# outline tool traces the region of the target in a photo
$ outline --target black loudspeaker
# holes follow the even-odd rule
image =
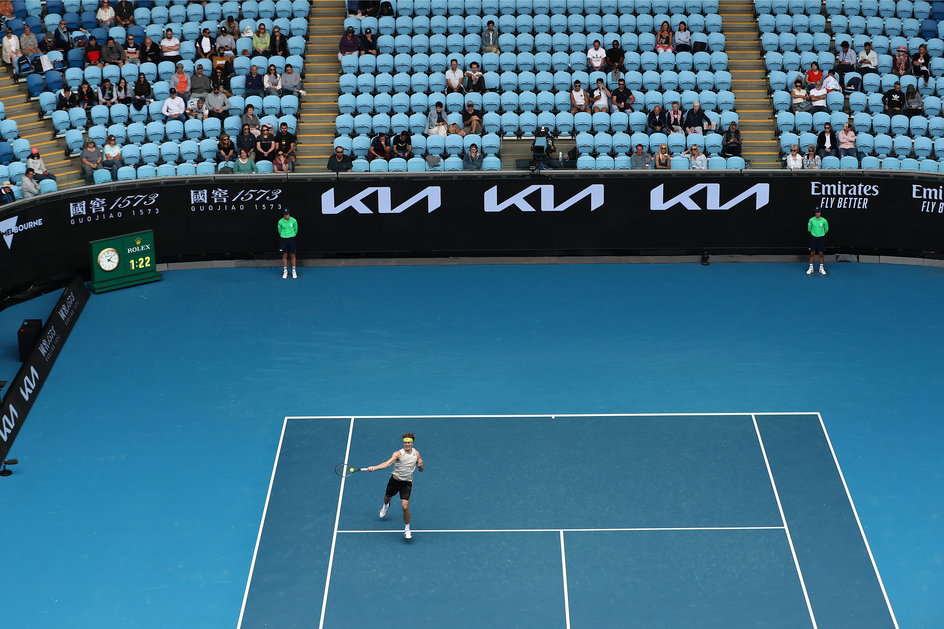
[[[26,362],[35,347],[38,343],[42,329],[42,319],[25,319],[18,331],[18,336],[19,358],[20,362]]]

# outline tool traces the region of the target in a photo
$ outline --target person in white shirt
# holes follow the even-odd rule
[[[693,145],[687,150],[682,152],[682,155],[688,156],[692,170],[706,170],[707,166],[707,159],[705,155],[700,153],[698,145]]]
[[[24,199],[31,198],[40,194],[39,186],[34,177],[35,170],[28,167],[25,173],[21,180],[20,184]]]
[[[456,59],[452,59],[450,63],[450,67],[445,73],[447,84],[447,89],[452,92],[464,93],[463,83],[465,76],[463,70],[458,67],[458,62]]]
[[[162,113],[167,120],[177,120],[184,121],[186,118],[186,105],[183,99],[177,95],[176,89],[171,88],[169,92],[169,96],[165,101],[162,107]]]
[[[191,119],[203,120],[209,117],[209,109],[203,97],[190,98],[187,104],[186,111],[188,118]]]
[[[19,39],[13,32],[11,28],[7,26],[2,42],[2,57],[3,61],[9,64],[13,64],[15,59],[22,55]]]
[[[827,92],[840,91],[842,88],[838,79],[836,76],[836,72],[835,69],[829,69],[827,76],[823,80],[823,88],[827,90]]]
[[[790,145],[790,152],[787,156],[786,161],[786,165],[788,169],[803,169],[803,157],[799,152],[799,147],[796,145]]]
[[[820,110],[825,110],[827,106],[826,101],[827,90],[823,86],[823,81],[817,81],[813,89],[809,90],[809,98],[813,110],[822,109]]]
[[[878,57],[876,52],[873,50],[870,42],[865,42],[863,51],[860,52],[858,56],[858,71],[863,74],[868,73],[873,73],[877,72]]]
[[[587,53],[587,58],[588,62],[587,69],[588,72],[600,71],[604,71],[604,65],[606,57],[606,51],[601,46],[601,42],[598,40],[594,40],[592,48],[589,49]]]
[[[172,61],[176,62],[182,58],[179,52],[180,42],[174,35],[172,29],[168,28],[165,33],[165,37],[161,40],[160,45],[162,51],[163,59],[167,61]]]
[[[570,113],[575,114],[581,112],[591,112],[589,93],[582,89],[581,82],[579,81],[574,81],[573,85],[573,89],[570,93],[571,108]]]
[[[597,84],[593,92],[593,113],[600,112],[608,113],[610,109],[610,100],[611,94],[602,78],[598,78],[596,82]]]
[[[109,0],[102,0],[100,7],[96,13],[96,19],[99,23],[101,27],[109,28],[115,24],[115,11],[109,4]]]

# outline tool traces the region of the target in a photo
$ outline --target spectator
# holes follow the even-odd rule
[[[902,113],[905,103],[905,96],[900,87],[900,82],[896,81],[892,89],[885,93],[882,98],[884,113],[891,115]]]
[[[618,39],[614,39],[611,44],[611,48],[606,51],[605,61],[607,70],[611,73],[617,73],[625,71],[624,64],[625,54],[625,50],[621,48],[620,43]]]
[[[175,63],[181,59],[180,51],[180,42],[178,38],[174,36],[174,32],[171,28],[167,28],[163,39],[161,40],[160,45],[162,60],[175,62]]]
[[[133,100],[133,89],[128,85],[127,80],[123,77],[121,77],[115,87],[115,100],[119,103],[127,105],[131,104]]]
[[[143,62],[159,63],[162,59],[162,51],[160,46],[149,37],[146,36],[139,55],[140,62],[145,63]]]
[[[231,104],[225,93],[224,94],[218,85],[213,87],[211,93],[206,96],[206,104],[209,111],[209,116],[222,120],[227,117]]]
[[[427,129],[427,135],[437,134],[445,137],[447,134],[447,124],[446,115],[444,111],[442,102],[437,102],[428,116]]]
[[[52,32],[46,32],[43,38],[39,43],[39,48],[42,53],[47,54],[52,51],[57,49],[54,38]]]
[[[803,169],[819,169],[821,166],[821,158],[816,153],[816,148],[813,144],[809,144],[807,154],[803,158]]]
[[[269,56],[271,39],[264,23],[260,22],[255,33],[253,34],[252,39],[253,54],[258,55]]]
[[[849,156],[854,157],[858,157],[856,146],[856,135],[850,124],[847,121],[838,135],[838,142],[839,156],[844,157]]]
[[[500,54],[500,50],[498,46],[498,39],[499,35],[495,29],[495,22],[492,20],[488,20],[486,29],[482,34],[482,53],[493,53]]]
[[[3,182],[2,187],[0,187],[0,205],[16,202],[16,198],[11,182],[7,180]]]
[[[235,16],[229,14],[221,25],[221,29],[225,29],[225,32],[235,37],[239,35],[239,29],[238,24],[236,21]]]
[[[210,78],[205,74],[203,65],[196,65],[195,69],[195,73],[190,79],[190,91],[192,97],[206,97],[211,93],[212,89]]]
[[[24,200],[40,195],[40,189],[38,184],[34,177],[35,170],[31,168],[27,168],[21,180],[20,185]]]
[[[573,89],[570,93],[570,99],[571,105],[570,114],[576,114],[580,112],[589,112],[591,107],[589,94],[582,88],[581,82],[578,80],[573,82]]]
[[[707,159],[705,155],[701,153],[697,144],[693,144],[688,150],[682,152],[682,155],[688,156],[690,164],[692,170],[707,170]]]
[[[198,38],[196,42],[196,54],[199,59],[215,57],[216,50],[215,45],[216,39],[212,36],[209,28],[204,28],[201,35]]]
[[[186,112],[188,119],[204,120],[209,117],[209,109],[203,97],[195,97],[188,100]]]
[[[479,153],[477,144],[474,143],[470,145],[468,153],[463,157],[463,170],[470,171],[474,170],[478,171],[482,170],[483,156]]]
[[[482,132],[482,120],[484,115],[483,112],[475,109],[474,102],[470,100],[467,103],[466,109],[462,113],[463,127],[468,133],[479,134]]]
[[[587,72],[590,73],[597,71],[605,72],[606,51],[602,48],[600,40],[594,40],[592,46],[587,53]]]
[[[215,157],[216,161],[220,163],[226,163],[233,162],[236,157],[236,147],[229,135],[223,131],[219,138],[216,156]]]
[[[264,91],[266,95],[281,96],[281,79],[274,64],[270,64],[264,77],[263,82]]]
[[[88,37],[88,43],[84,50],[84,61],[87,66],[96,65],[100,67],[104,65],[102,58],[103,47],[97,42],[96,36],[92,35]]]
[[[858,71],[862,74],[877,72],[878,58],[877,53],[873,50],[870,42],[865,42],[863,50],[858,56]]]
[[[673,101],[671,105],[671,109],[667,112],[666,117],[667,126],[670,131],[680,133],[684,132],[685,113],[680,108],[678,101]]]
[[[845,85],[845,73],[856,71],[856,56],[854,51],[850,50],[849,41],[846,40],[842,42],[840,50],[836,57],[836,62],[834,66],[842,84]]]
[[[819,64],[815,61],[810,63],[810,69],[805,74],[807,89],[811,89],[818,82],[823,80],[823,74],[819,67]]]
[[[260,120],[255,113],[253,104],[250,104],[245,106],[244,112],[241,117],[241,124],[249,126],[250,130],[254,136],[259,136],[261,123]]]
[[[42,158],[41,159],[39,148],[33,147],[26,162],[27,167],[33,169],[35,173],[35,178],[37,182],[49,179],[56,181],[56,176],[50,172],[48,170]]]
[[[827,93],[835,91],[841,91],[842,87],[837,77],[834,69],[829,69],[826,76],[823,81],[823,86],[827,91]]]
[[[635,110],[632,106],[635,102],[635,98],[631,91],[626,86],[625,80],[621,78],[618,81],[618,88],[612,92],[612,100],[614,112],[632,112]]]
[[[5,28],[5,35],[2,42],[2,58],[4,62],[11,65],[15,65],[16,59],[22,55],[22,52],[19,38],[15,35],[10,27]]]
[[[791,97],[792,101],[791,108],[794,113],[804,111],[809,111],[811,108],[807,91],[804,87],[801,80],[797,78],[791,91]]]
[[[71,49],[73,46],[73,40],[72,35],[67,26],[65,20],[60,20],[56,29],[53,35],[56,48],[64,53]]]
[[[291,172],[292,168],[291,164],[281,150],[277,150],[274,159],[272,160],[273,166],[273,172],[280,173],[287,173]]]
[[[135,24],[134,17],[134,4],[129,0],[119,0],[119,1],[114,8],[116,24],[126,28]]]
[[[681,21],[678,28],[674,36],[675,52],[691,52],[692,49],[691,44],[691,33],[688,29],[686,21]]]
[[[67,110],[72,108],[78,106],[78,98],[77,94],[73,93],[69,84],[65,82],[62,89],[59,92],[57,96],[57,110]]]
[[[230,82],[229,77],[225,74],[222,66],[216,66],[210,78],[212,88],[220,87],[221,90],[228,96],[232,96],[230,89]]]
[[[147,105],[154,100],[151,97],[152,93],[152,89],[144,74],[139,74],[134,84],[134,96],[133,105],[135,109],[140,110],[147,106]]]
[[[447,128],[447,135],[457,135],[461,137],[465,137],[466,133],[457,123],[450,123]]]
[[[464,73],[466,82],[465,89],[467,93],[475,92],[480,93],[485,93],[486,89],[484,77],[484,74],[480,71],[478,62],[472,61],[470,64],[470,69]]]
[[[100,27],[108,29],[115,24],[116,12],[110,5],[108,0],[102,0],[101,4],[96,14],[96,19],[98,22]]]
[[[654,159],[655,163],[655,169],[671,169],[671,156],[665,143],[660,145],[659,151],[656,154]]]
[[[30,26],[27,24],[23,26],[23,33],[19,38],[20,48],[23,55],[30,57],[41,53],[36,35],[32,33]]]
[[[674,52],[673,42],[674,36],[668,21],[663,21],[658,32],[656,34],[656,43],[655,52]]]
[[[301,78],[299,74],[295,72],[291,64],[287,64],[284,72],[281,77],[282,85],[282,95],[293,95],[297,93],[304,96],[304,92],[300,88]]]
[[[109,135],[106,140],[106,143],[102,150],[104,158],[102,165],[111,172],[113,181],[117,181],[117,170],[124,165],[121,148],[117,143],[114,135]]]
[[[922,77],[924,78],[924,84],[927,85],[929,81],[930,75],[929,65],[930,61],[927,50],[926,44],[920,44],[917,51],[912,59],[912,69],[915,76]]]
[[[260,135],[257,137],[255,151],[255,158],[257,162],[265,160],[270,161],[273,159],[277,146],[269,125],[267,124],[261,127]]]
[[[736,122],[731,122],[728,129],[722,136],[722,149],[719,155],[724,158],[735,156],[741,157],[742,153],[742,139]]]
[[[445,75],[447,83],[447,92],[454,93],[462,93],[464,90],[463,86],[464,78],[464,72],[459,68],[457,59],[452,58],[450,62],[450,68],[446,70]]]
[[[344,35],[341,39],[339,45],[338,59],[340,63],[343,56],[350,55],[356,56],[360,54],[360,42],[356,35],[353,27],[348,27]]]
[[[817,153],[821,159],[830,156],[838,156],[839,153],[836,135],[832,129],[830,122],[825,122],[822,131],[818,134],[817,141]]]
[[[390,160],[390,148],[386,133],[380,132],[370,144],[368,155],[368,161],[372,161],[375,159],[382,159],[386,161]]]
[[[811,104],[811,110],[813,111],[820,110],[825,111],[827,107],[826,99],[827,97],[827,90],[822,86],[822,81],[818,81],[815,85],[809,92],[809,100]]]
[[[702,110],[699,101],[694,101],[692,108],[685,115],[684,128],[688,134],[696,133],[697,134],[703,134],[707,130],[712,130],[713,127],[710,120],[704,110]]]
[[[217,56],[224,57],[231,57],[235,55],[236,40],[227,27],[224,26],[220,28],[218,36],[215,41],[215,49]]]
[[[88,112],[92,107],[98,104],[98,100],[96,91],[91,89],[90,85],[87,81],[83,81],[80,85],[77,95],[78,102],[77,104]]]
[[[899,46],[897,49],[897,54],[894,56],[892,66],[892,73],[900,77],[912,73],[911,62],[907,49],[903,46]]]
[[[162,113],[167,120],[178,120],[182,122],[186,119],[186,104],[182,98],[178,95],[175,88],[170,88],[168,97],[162,105]]]
[[[282,34],[279,26],[274,26],[270,39],[268,54],[268,56],[273,56],[288,57],[288,46],[286,37]],[[363,37],[361,43],[363,50]]]
[[[655,105],[652,111],[647,115],[646,133],[650,134],[658,132],[666,133],[668,126],[666,116],[660,105]]]
[[[124,48],[115,41],[114,37],[108,36],[106,40],[106,45],[102,48],[101,55],[101,60],[104,65],[114,64],[112,65],[122,66],[126,60],[126,52]]]
[[[281,122],[279,132],[275,134],[275,139],[277,146],[277,150],[283,153],[293,170],[297,159],[296,149],[298,141],[297,136],[289,131],[287,122]]]
[[[592,98],[592,109],[593,113],[601,112],[609,114],[612,95],[602,78],[598,78],[596,82],[596,86],[593,91]]]
[[[372,29],[368,27],[364,31],[363,35],[360,39],[360,50],[361,54],[370,54],[376,56],[378,55],[377,42],[373,35]]]
[[[391,144],[391,156],[394,158],[411,159],[414,155],[411,143],[411,137],[407,131],[403,131],[395,137]]]
[[[335,148],[334,155],[328,158],[327,169],[334,172],[345,172],[351,170],[352,166],[352,161],[350,157],[346,155],[343,147],[339,146]]]
[[[190,77],[184,70],[184,65],[178,62],[174,76],[169,79],[170,84],[185,101],[189,99],[192,88]]]
[[[262,76],[258,74],[258,67],[255,65],[251,65],[249,73],[245,78],[245,83],[244,96],[255,96],[264,97],[264,80]]]
[[[906,90],[905,97],[905,105],[903,110],[904,114],[910,118],[924,114],[924,107],[923,98],[913,85],[909,85]]]
[[[803,169],[804,158],[799,152],[799,147],[796,145],[790,145],[790,152],[786,159],[787,168],[792,170],[797,169]]]
[[[94,183],[94,172],[102,167],[103,157],[102,153],[96,146],[95,141],[89,140],[80,154],[80,161],[81,171],[86,183],[90,184]]]
[[[237,136],[236,141],[237,150],[244,150],[250,154],[254,154],[256,143],[256,136],[252,131],[248,124],[242,124],[241,131]]]
[[[245,174],[256,173],[258,172],[255,161],[244,148],[239,148],[238,156],[233,166],[233,172],[237,174]]]
[[[652,160],[652,156],[647,152],[642,144],[637,144],[634,151],[631,155],[631,168],[635,170],[648,169],[649,165]]]
[[[115,87],[108,78],[103,78],[103,79],[97,90],[96,94],[98,103],[102,105],[110,106],[118,102]]]

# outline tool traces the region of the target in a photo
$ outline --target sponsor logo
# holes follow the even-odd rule
[[[0,438],[6,443],[11,432],[14,432],[19,416],[19,414],[15,406],[11,402],[3,413],[0,422]]]
[[[397,205],[393,205],[391,187],[381,186],[366,188],[345,201],[338,203],[336,199],[334,187],[321,194],[321,205],[322,213],[327,215],[338,214],[349,209],[361,214],[399,214],[415,206],[425,206],[427,213],[431,213],[442,206],[440,186],[427,186],[421,191]],[[366,201],[371,201],[369,206]],[[371,208],[376,207],[376,211]]]
[[[8,249],[12,249],[12,243],[14,236],[18,233],[31,229],[44,226],[42,218],[20,224],[17,224],[18,217],[11,217],[0,221],[0,232]]]
[[[493,186],[484,192],[484,212],[500,212],[510,207],[516,207],[519,211],[530,212],[559,212],[569,209],[585,198],[589,199],[590,211],[594,211],[602,206],[604,202],[604,184],[591,184],[581,191],[560,203],[556,203],[555,186],[550,184],[531,185],[501,202],[498,198],[498,186]],[[536,209],[527,199],[538,192],[539,205]]]
[[[810,194],[819,201],[816,207],[823,210],[830,209],[867,209],[870,199],[879,195],[879,185],[858,183],[852,184],[839,181],[826,183],[814,180],[810,182]]]
[[[31,366],[30,371],[22,377],[22,381],[17,385],[16,389],[24,403],[29,407],[31,397],[40,385],[40,375],[36,368]],[[19,413],[11,400],[7,405],[0,420],[0,438],[3,442],[7,442],[11,435],[16,433]]]
[[[667,210],[679,205],[688,210],[729,210],[751,197],[754,199],[754,209],[758,210],[768,205],[769,201],[769,184],[765,183],[756,184],[725,202],[721,200],[722,184],[716,183],[696,184],[666,201],[664,197],[664,183],[651,190],[650,196],[650,209],[656,211]],[[696,197],[704,197],[704,203],[697,202]]]
[[[921,201],[920,211],[923,213],[931,213],[944,214],[944,186],[926,186],[918,184],[912,184],[912,198]]]
[[[258,210],[281,210],[286,208],[280,201],[283,190],[279,189],[240,189],[235,191],[221,188],[211,189],[190,189],[190,212],[212,212]]]

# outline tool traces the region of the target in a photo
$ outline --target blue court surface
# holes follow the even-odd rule
[[[941,629],[944,616],[944,473],[942,467],[944,388],[944,269],[834,263],[827,277],[806,277],[804,264],[563,264],[304,268],[294,282],[270,267],[166,272],[161,282],[91,297],[13,447],[14,476],[0,479],[0,532],[4,540],[1,597],[4,625],[19,629],[264,627],[351,629],[409,619],[410,627],[677,628]],[[406,542],[398,503],[382,521],[378,515],[388,471],[336,477],[335,464],[376,465],[391,456],[405,431],[415,432],[427,469],[417,474],[411,506],[415,537]],[[23,318],[48,316],[55,293],[0,312],[0,381],[17,371],[15,330]]]

